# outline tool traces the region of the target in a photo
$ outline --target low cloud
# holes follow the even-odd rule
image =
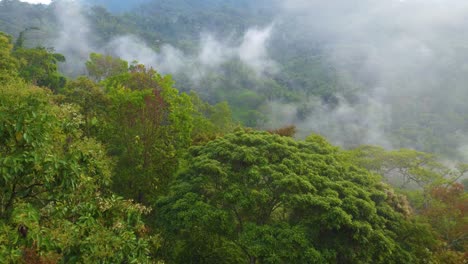
[[[57,22],[61,27],[58,36],[53,42],[54,48],[59,52],[66,55],[67,62],[62,65],[63,70],[66,74],[73,75],[78,75],[86,73],[84,64],[89,57],[89,53],[93,52],[92,37],[93,33],[86,18],[82,14],[83,11],[80,3],[75,1],[67,0],[54,2],[54,11]]]
[[[275,62],[269,58],[267,50],[267,44],[271,37],[273,29],[273,24],[265,28],[252,28],[248,30],[244,35],[243,40],[241,44],[237,49],[238,55],[243,62],[255,70],[257,73],[262,74],[267,72],[271,73],[275,72],[277,67]]]
[[[286,0],[282,2],[281,20],[282,30],[301,37],[299,41],[313,44],[320,43],[320,49],[325,59],[342,79],[337,80],[352,89],[353,98],[341,97],[337,106],[331,107],[311,106],[314,110],[303,120],[297,120],[297,124],[306,131],[311,130],[322,132],[336,143],[348,143],[353,134],[360,134],[352,145],[360,143],[370,143],[393,147],[409,147],[430,151],[437,151],[466,153],[466,149],[458,147],[468,145],[468,141],[457,131],[464,131],[467,127],[466,115],[468,108],[461,98],[468,98],[468,90],[465,85],[468,80],[468,38],[466,14],[468,13],[468,2],[461,0],[408,0],[404,1],[392,0],[352,0],[346,1],[332,0],[328,1],[310,0]],[[306,102],[309,106],[314,103]]]
[[[295,46],[304,47],[317,45],[321,57],[336,71],[337,81],[353,91],[339,91],[337,105],[328,105],[315,98],[306,98],[299,104],[292,105],[279,102],[270,102],[271,125],[296,123],[304,135],[313,131],[322,133],[336,143],[347,146],[365,143],[394,147],[410,147],[430,151],[444,149],[466,156],[468,141],[461,131],[468,129],[466,117],[468,106],[462,98],[468,98],[468,45],[468,22],[465,17],[468,12],[468,2],[461,0],[408,0],[404,1],[392,0],[329,0],[281,0],[274,24],[264,27],[253,26],[236,38],[231,35],[221,38],[209,33],[201,32],[196,52],[189,54],[168,44],[162,44],[157,52],[136,36],[119,36],[103,46],[96,47],[93,33],[77,2],[63,1],[56,3],[57,18],[63,27],[54,46],[67,57],[69,68],[83,65],[90,52],[107,53],[131,61],[136,60],[144,64],[152,66],[162,73],[175,74],[183,73],[196,81],[233,59],[240,60],[260,76],[277,72],[278,66],[269,53],[272,35],[278,34]],[[83,73],[83,67],[73,72]]]
[[[187,73],[195,81],[201,78],[208,72],[233,59],[239,59],[259,75],[273,72],[276,68],[275,62],[268,57],[267,46],[273,30],[273,25],[263,28],[253,27],[245,32],[240,43],[237,46],[232,38],[218,39],[209,33],[201,33],[199,41],[197,54],[187,54],[181,50],[169,44],[163,44],[157,52],[141,39],[132,35],[118,36],[105,45],[98,47],[95,42],[96,37],[85,16],[81,4],[76,1],[59,1],[55,6],[57,20],[62,27],[59,35],[54,44],[57,50],[65,55],[68,62],[64,64],[64,71],[71,75],[84,74],[84,64],[91,52],[96,52],[108,54],[124,59],[130,62],[135,61],[153,67],[162,73],[169,74]]]
[[[225,40],[220,40],[208,33],[201,33],[199,43],[198,54],[187,54],[180,50],[168,44],[162,46],[159,53],[150,48],[140,39],[134,36],[124,36],[116,38],[109,43],[106,50],[110,53],[114,55],[130,61],[136,60],[140,63],[154,67],[163,73],[170,74],[177,74],[183,72],[188,73],[195,79],[199,79],[206,73],[219,67],[223,64],[233,59],[238,59],[253,70],[259,75],[267,73],[273,73],[276,68],[275,62],[268,57],[267,46],[272,30],[272,25],[265,28],[253,28],[246,31],[242,39],[242,42],[237,46],[227,39]]]
[[[337,106],[331,106],[325,103],[319,98],[314,97],[310,98],[301,105],[293,104],[287,104],[280,102],[270,102],[269,105],[273,117],[269,125],[272,128],[284,125],[295,124],[299,132],[298,136],[302,138],[312,133],[317,133],[325,136],[335,144],[348,147],[354,147],[364,144],[373,144],[382,146],[388,148],[392,148],[392,144],[387,138],[383,131],[387,130],[390,123],[386,122],[391,119],[391,106],[384,103],[377,95],[373,96],[363,95],[357,103],[351,103],[339,95]],[[306,115],[301,114],[306,111]]]

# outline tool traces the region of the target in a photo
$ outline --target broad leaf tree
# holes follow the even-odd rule
[[[86,63],[86,68],[90,77],[97,81],[100,81],[112,76],[118,75],[127,72],[128,68],[128,62],[119,58],[115,58],[109,55],[105,55],[96,53],[91,53],[90,58]]]
[[[304,142],[264,132],[239,130],[233,133],[209,142],[202,146],[192,147],[184,169],[176,179],[169,194],[158,201],[157,222],[171,242],[166,245],[166,258],[175,263],[194,262],[209,263],[426,263],[433,259],[431,252],[437,246],[433,235],[428,228],[413,221],[404,199],[394,193],[390,187],[380,182],[378,177],[348,162],[342,156],[339,149],[332,146],[319,136],[313,135]]]
[[[13,54],[20,62],[19,73],[20,77],[29,82],[39,86],[46,87],[54,91],[57,91],[64,87],[66,83],[66,78],[59,72],[58,63],[66,61],[63,55],[42,47],[38,47],[30,49],[24,48],[19,48],[14,51]]]
[[[11,55],[12,50],[13,48],[12,37],[2,32],[0,32],[0,59],[1,57],[0,64],[0,84],[4,83],[8,80],[12,79],[18,75],[17,71],[19,66],[18,60]]]
[[[101,139],[109,145],[109,152],[117,158],[117,162],[114,189],[126,197],[134,199],[139,202],[147,203],[158,194],[167,191],[167,187],[178,167],[181,156],[191,142],[191,133],[193,124],[192,117],[192,104],[188,95],[179,93],[173,86],[174,84],[170,76],[162,76],[154,71],[142,68],[125,74],[106,79],[106,87],[111,105],[109,112],[110,120],[106,133]]]
[[[75,80],[70,80],[63,91],[63,102],[72,103],[80,107],[80,113],[83,117],[83,123],[81,126],[85,137],[97,137],[101,136],[109,120],[109,115],[108,111],[110,107],[110,100],[101,88],[93,81],[85,77],[79,77]]]
[[[445,255],[454,255],[456,261],[445,259],[445,263],[464,263],[468,261],[468,195],[464,190],[463,184],[457,183],[453,183],[453,184],[434,187],[430,192],[430,201],[426,208],[422,210],[421,214],[431,225],[437,232],[442,240],[445,241]]]
[[[111,163],[102,146],[95,140],[83,137],[79,127],[83,121],[75,106],[68,104],[60,105],[54,104],[55,97],[49,91],[19,82],[0,86],[0,259],[8,263],[35,263],[39,262],[52,263],[110,263],[149,262],[149,245],[152,241],[141,218],[149,209],[116,196],[110,191],[111,177]]]

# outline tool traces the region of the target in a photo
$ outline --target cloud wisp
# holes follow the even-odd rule
[[[285,0],[278,3],[278,17],[272,18],[273,24],[262,28],[252,26],[236,39],[229,37],[221,39],[209,33],[200,33],[197,52],[189,54],[169,44],[162,44],[157,52],[136,36],[129,35],[116,37],[104,46],[97,47],[93,41],[95,37],[78,3],[73,1],[65,1],[57,6],[57,18],[63,27],[54,47],[67,56],[69,67],[83,65],[90,52],[106,53],[131,61],[136,60],[166,74],[186,73],[195,82],[229,61],[237,58],[259,75],[274,75],[279,67],[269,52],[274,34],[278,34],[301,47],[319,44],[320,56],[333,67],[343,87],[352,89],[353,98],[348,98],[346,89],[337,94],[338,102],[335,106],[328,105],[315,98],[304,99],[300,104],[312,109],[308,115],[298,118],[301,106],[274,102],[270,104],[272,124],[297,124],[304,135],[314,131],[329,137],[333,142],[347,146],[362,144],[375,144],[391,147],[411,147],[428,151],[446,148],[467,156],[468,141],[463,132],[468,128],[467,121],[468,106],[462,99],[468,97],[466,86],[468,82],[468,2],[461,0],[379,0],[329,0]],[[83,67],[73,72],[83,74]]]
[[[268,41],[272,34],[273,24],[264,28],[252,27],[245,32],[240,43],[228,38],[219,40],[209,33],[201,33],[199,41],[197,54],[188,54],[169,44],[164,44],[160,47],[158,52],[151,48],[141,39],[133,35],[118,36],[105,45],[98,47],[93,40],[97,38],[94,33],[85,16],[83,8],[79,1],[60,1],[55,7],[58,22],[62,26],[59,36],[54,43],[57,50],[65,55],[68,61],[64,66],[64,71],[72,75],[84,74],[82,66],[87,59],[90,52],[96,52],[108,54],[130,61],[135,61],[152,67],[165,74],[177,74],[181,72],[187,73],[195,81],[201,78],[208,72],[233,59],[238,59],[253,70],[256,74],[261,75],[268,73],[273,73],[276,69],[276,64],[269,56],[267,50]]]
[[[195,54],[187,54],[169,44],[164,44],[158,53],[148,47],[146,43],[134,36],[124,36],[118,37],[111,41],[106,48],[108,52],[114,55],[130,61],[135,60],[143,64],[151,66],[166,74],[177,74],[181,72],[190,73],[194,80],[202,78],[205,73],[219,67],[223,64],[233,59],[238,59],[253,70],[259,75],[269,73],[273,73],[276,69],[276,64],[268,55],[266,46],[271,35],[272,29],[272,25],[265,28],[252,28],[246,31],[244,35],[241,43],[237,46],[228,40],[220,40],[216,38],[211,34],[205,33],[200,34],[200,38],[198,46],[198,52]]]
[[[312,129],[332,138],[337,143],[347,142],[354,131],[360,131],[360,139],[353,144],[367,143],[395,147],[411,147],[428,150],[467,145],[461,132],[466,128],[466,120],[460,120],[468,111],[467,105],[462,102],[463,98],[468,98],[468,90],[465,85],[468,80],[468,22],[468,2],[460,0],[408,0],[404,1],[390,0],[373,1],[369,0],[330,1],[308,0],[287,0],[282,2],[281,22],[284,28],[303,37],[301,41],[320,43],[327,62],[331,64],[338,74],[347,78],[344,82],[359,84],[360,89],[351,103],[347,98],[341,98],[338,106],[334,109],[313,106],[315,110],[302,122],[297,121],[299,126],[305,130]],[[315,105],[312,98],[310,105]]]

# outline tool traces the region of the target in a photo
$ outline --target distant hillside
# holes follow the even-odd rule
[[[301,136],[313,131],[324,134],[337,144],[348,147],[365,143],[383,145],[389,147],[407,147],[442,154],[451,158],[468,157],[468,136],[463,131],[468,131],[466,75],[467,48],[466,25],[450,23],[453,19],[449,16],[439,21],[431,18],[432,4],[427,4],[427,9],[415,19],[406,10],[419,8],[413,1],[397,2],[389,0],[371,1],[381,13],[371,13],[362,5],[355,6],[351,3],[310,1],[285,1],[281,3],[302,3],[306,8],[290,9],[291,14],[279,7],[277,0],[144,0],[129,1],[109,0],[81,0],[89,3],[80,14],[89,26],[89,36],[73,42],[78,47],[88,41],[94,43],[83,52],[78,51],[81,60],[74,65],[83,66],[89,52],[109,52],[101,48],[121,37],[126,37],[130,45],[121,48],[128,54],[127,60],[151,61],[157,70],[173,75],[178,87],[184,91],[196,90],[204,100],[214,103],[226,101],[231,105],[235,119],[248,126],[268,128],[286,124],[297,124]],[[24,37],[26,47],[41,46],[55,48],[65,54],[56,41],[61,33],[61,23],[75,19],[58,21],[57,1],[48,6],[27,4],[16,0],[2,0],[0,4],[0,30],[16,37],[27,28],[35,27],[40,29],[28,31]],[[239,49],[247,34],[270,27],[273,27],[266,40],[253,38],[248,40],[260,49],[262,58],[274,64],[276,70],[260,76],[239,57]],[[215,54],[222,56],[229,54],[229,59],[202,70],[192,61]],[[165,71],[155,58],[179,65],[178,71]],[[408,22],[420,20],[414,27],[408,27],[398,20],[389,19],[400,13]],[[71,26],[66,35],[83,32],[83,25],[75,26]],[[201,55],[208,34],[214,42]],[[145,50],[153,56],[135,56],[140,50]],[[240,52],[249,58],[249,49]],[[74,63],[69,55],[67,63]],[[383,8],[389,3],[393,8]]]
[[[188,12],[192,13],[197,12],[210,12],[214,10],[227,9],[236,9],[248,13],[254,10],[267,10],[274,6],[276,1],[270,1],[262,0],[258,1],[242,0],[134,0],[130,1],[122,0],[80,0],[90,5],[101,6],[112,12],[122,13],[134,11],[132,10],[139,7],[166,10],[175,10],[183,12]]]
[[[149,2],[152,0],[131,0],[127,1],[123,0],[81,0],[91,5],[96,5],[104,7],[110,11],[115,12],[127,12],[135,7],[147,2]]]

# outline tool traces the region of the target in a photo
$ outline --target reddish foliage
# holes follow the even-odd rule
[[[282,127],[281,128],[273,130],[268,130],[269,133],[274,134],[275,134],[286,137],[294,137],[295,133],[296,135],[297,130],[296,126],[292,125],[288,126]]]
[[[23,257],[22,259],[23,263],[32,264],[53,264],[58,263],[58,259],[56,259],[41,257],[37,251],[34,247],[23,248]]]
[[[432,200],[427,208],[422,212],[434,228],[440,235],[442,239],[446,241],[448,250],[449,249],[460,252],[465,252],[468,248],[468,237],[465,235],[468,234],[468,225],[466,225],[466,219],[468,211],[468,197],[464,191],[464,185],[457,183],[453,184],[448,186],[439,186],[432,189],[430,193]]]
[[[459,197],[464,193],[464,186],[459,183],[455,183],[447,187],[446,186],[442,186],[434,187],[431,191],[431,195],[432,197],[441,201],[446,202],[444,203],[450,202]]]
[[[144,65],[138,64],[140,65],[130,66],[130,74],[129,79],[125,82],[125,86],[133,90],[151,89],[162,90],[158,83],[154,78],[156,72],[153,68],[147,69]]]

